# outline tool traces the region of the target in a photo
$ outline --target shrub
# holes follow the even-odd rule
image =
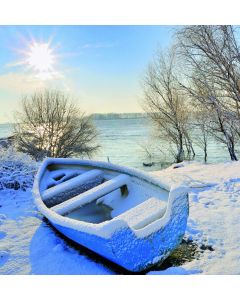
[[[36,172],[37,168],[37,164],[29,155],[22,153],[18,152],[13,148],[11,147],[6,149],[4,148],[0,148],[0,190],[5,189],[13,189],[17,190],[20,189],[25,190],[32,187],[34,176]]]
[[[16,115],[16,120],[15,133],[18,150],[25,153],[29,154],[37,160],[41,160],[45,157],[69,157],[78,155],[90,157],[98,150],[99,146],[96,141],[98,133],[92,121],[91,116],[86,116],[79,108],[76,104],[74,104],[68,96],[58,91],[46,90],[42,92],[37,92],[31,95],[25,96],[22,100],[21,110]]]

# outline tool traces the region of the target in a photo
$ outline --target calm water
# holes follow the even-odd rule
[[[151,124],[147,119],[141,118],[131,119],[127,118],[125,119],[110,119],[96,120],[94,121],[100,133],[99,142],[102,146],[100,152],[93,158],[100,160],[106,161],[109,156],[110,162],[138,168],[148,171],[160,169],[166,167],[171,163],[171,157],[167,154],[163,155],[159,150],[159,149],[169,153],[169,150],[166,151],[166,146],[162,142],[155,146],[151,140]],[[227,151],[223,146],[218,144],[212,139],[209,144],[208,155],[208,162],[222,162],[230,159]],[[151,145],[151,151],[153,154],[153,161],[157,163],[151,168],[147,167],[143,167],[143,162],[149,162],[149,158],[142,146],[144,145]],[[12,124],[0,124],[0,138],[11,135],[12,131]],[[195,145],[196,156],[196,160],[201,161],[203,160],[203,155],[202,150]]]

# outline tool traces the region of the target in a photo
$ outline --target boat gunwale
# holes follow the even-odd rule
[[[152,176],[146,175],[146,172],[141,171],[135,168],[124,167],[119,165],[101,161],[87,160],[83,160],[72,158],[54,158],[50,160],[52,161],[56,161],[56,163],[48,163],[46,167],[52,164],[52,165],[61,164],[66,165],[65,161],[68,160],[67,164],[72,165],[78,165],[78,161],[79,163],[80,161],[82,166],[89,166],[99,168],[102,170],[113,171],[123,174],[129,175],[133,177],[135,177],[159,188],[159,187],[163,189],[168,192],[170,192],[170,187],[167,185],[163,183],[158,179]],[[49,159],[48,157],[44,162]]]

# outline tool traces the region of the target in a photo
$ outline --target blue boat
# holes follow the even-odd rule
[[[87,160],[55,158],[46,158],[42,164],[35,178],[33,191],[36,205],[39,210],[57,230],[67,237],[132,272],[139,272],[149,268],[154,264],[163,262],[180,243],[185,232],[189,210],[187,187],[182,186],[169,189],[155,177],[143,172],[130,168],[120,166],[105,162]]]

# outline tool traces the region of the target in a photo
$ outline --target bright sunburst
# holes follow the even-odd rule
[[[41,72],[45,72],[51,70],[53,65],[54,59],[53,60],[52,50],[50,49],[48,44],[44,43],[42,44],[34,43],[30,48],[29,56],[27,60],[30,66],[34,68],[37,71]]]
[[[29,46],[29,50],[26,54],[26,58],[25,62],[27,66],[33,70],[38,78],[43,80],[50,79],[53,77],[54,72],[54,68],[55,58],[53,52],[48,43],[39,43],[35,42]]]

